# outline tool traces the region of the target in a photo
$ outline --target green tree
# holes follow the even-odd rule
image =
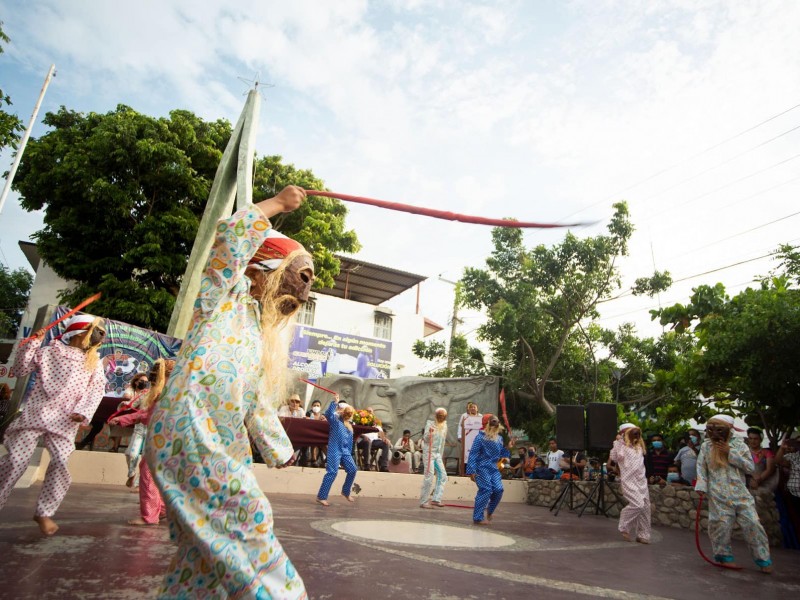
[[[747,423],[762,427],[773,444],[800,424],[800,372],[796,369],[800,356],[800,290],[792,288],[788,277],[780,276],[763,280],[759,289],[748,288],[730,299],[721,284],[696,287],[688,305],[679,304],[655,312],[663,324],[671,323],[696,339],[695,351],[684,355],[669,375],[686,392],[680,400],[684,411],[707,417],[713,409],[740,413]]]
[[[417,356],[426,360],[442,362],[450,360],[453,365],[449,368],[445,366],[436,368],[425,375],[431,377],[466,377],[486,375],[493,373],[492,367],[486,363],[483,353],[479,348],[470,346],[468,340],[458,333],[451,341],[449,348],[444,342],[417,340],[412,347],[412,352]]]
[[[22,122],[17,116],[9,113],[5,110],[0,108],[0,151],[8,146],[16,147],[17,142],[20,138],[20,134],[23,130]],[[2,28],[2,21],[0,21],[0,55],[4,52],[3,44],[9,43],[10,39],[4,32]],[[8,106],[12,105],[11,98],[0,88],[0,107],[4,105]]]
[[[486,262],[487,269],[468,268],[462,279],[465,303],[468,307],[487,310],[488,322],[479,328],[479,336],[489,342],[494,362],[504,365],[504,384],[514,398],[513,406],[518,420],[529,423],[542,422],[542,417],[554,414],[554,404],[584,402],[590,399],[611,401],[610,388],[598,389],[599,369],[595,356],[599,332],[584,326],[597,317],[597,305],[621,286],[616,260],[627,253],[627,243],[633,231],[626,203],[614,204],[615,212],[607,227],[608,234],[581,239],[568,232],[562,243],[549,247],[542,245],[530,249],[524,248],[521,230],[511,228],[495,228],[492,233],[494,250]],[[659,274],[650,280],[638,280],[634,293],[654,293],[669,283],[669,274]]]
[[[41,255],[59,276],[73,283],[60,297],[63,302],[73,305],[99,290],[104,296],[91,307],[94,313],[160,331],[166,330],[217,166],[232,131],[226,120],[206,122],[186,110],[173,110],[167,118],[152,118],[122,105],[107,114],[73,112],[63,107],[56,113],[48,113],[44,121],[52,130],[29,143],[15,182],[27,210],[44,209],[44,228],[34,235]],[[315,198],[287,217],[276,219],[276,227],[307,245],[317,264],[319,285],[330,285],[339,267],[332,253],[338,250],[351,252],[359,249],[355,234],[344,229],[345,210],[339,201]],[[279,156],[257,159],[254,181],[255,197],[263,197],[287,183],[322,185],[312,174],[281,163]]]
[[[33,276],[25,269],[21,268],[11,271],[4,265],[0,265],[0,338],[10,339],[16,337],[19,325],[26,307],[33,280]]]

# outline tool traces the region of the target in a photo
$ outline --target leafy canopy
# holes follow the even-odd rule
[[[100,290],[104,296],[91,307],[94,313],[165,332],[215,173],[231,132],[231,124],[223,119],[208,123],[186,110],[173,110],[167,118],[152,118],[121,105],[106,114],[74,112],[63,107],[56,113],[48,113],[43,121],[52,129],[28,145],[15,182],[26,210],[44,210],[44,228],[34,235],[41,255],[59,276],[73,283],[61,293],[61,301],[72,305]],[[314,197],[293,213],[274,219],[275,227],[304,243],[315,258],[319,286],[331,285],[339,265],[332,253],[358,251],[356,233],[344,229],[345,208],[339,201]],[[254,176],[254,198],[268,197],[288,183],[314,188],[324,185],[309,171],[282,164],[279,156],[257,158]]]
[[[9,146],[15,148],[20,138],[20,134],[24,129],[21,121],[17,116],[7,112],[1,107],[4,105],[8,106],[12,104],[11,98],[0,88],[0,151]],[[2,21],[0,21],[0,55],[4,52],[3,44],[9,43],[10,39],[4,32],[2,28]]]
[[[0,265],[0,338],[16,338],[18,327],[26,307],[29,294],[33,281],[33,277],[26,269],[22,268],[11,271],[4,265]]]

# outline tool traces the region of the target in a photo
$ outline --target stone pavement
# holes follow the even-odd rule
[[[587,514],[580,518],[565,509],[555,518],[546,508],[511,503],[501,504],[490,527],[471,526],[471,509],[457,507],[422,511],[414,500],[359,498],[353,506],[333,494],[329,509],[315,504],[313,496],[272,494],[277,534],[303,578],[311,599],[373,599],[440,600],[473,599],[558,599],[578,597],[707,599],[714,598],[796,598],[800,592],[800,552],[774,549],[775,574],[768,576],[756,572],[744,544],[734,543],[739,563],[746,568],[739,572],[721,570],[703,562],[694,546],[694,535],[684,530],[655,528],[651,546],[623,542],[616,531],[616,520]],[[122,486],[73,484],[56,518],[62,529],[52,538],[42,537],[31,517],[40,486],[14,490],[0,518],[0,599],[151,599],[173,552],[165,526],[138,528],[125,525],[125,520],[138,514],[138,497]],[[708,539],[701,539],[708,554]]]

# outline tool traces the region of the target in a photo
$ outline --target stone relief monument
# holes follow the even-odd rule
[[[499,386],[497,378],[489,376],[466,378],[431,378],[410,376],[393,379],[366,379],[345,375],[328,375],[319,380],[319,385],[337,392],[341,399],[359,409],[371,407],[393,443],[401,436],[404,429],[409,429],[415,442],[420,439],[426,420],[431,418],[436,407],[444,407],[448,412],[448,436],[445,457],[460,457],[460,448],[457,441],[457,427],[461,415],[466,412],[467,402],[477,403],[480,412],[497,414]],[[320,400],[324,410],[331,400],[331,395],[314,387],[311,400]]]

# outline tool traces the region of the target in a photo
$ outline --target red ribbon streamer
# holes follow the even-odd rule
[[[99,292],[86,299],[74,308],[69,311],[64,315],[55,321],[43,328],[44,333],[48,331],[63,321],[72,316],[83,308],[97,300],[102,296],[101,292]],[[24,339],[20,341],[20,346],[25,344],[36,337],[36,334]]]
[[[499,402],[501,407],[503,419],[510,437],[511,433],[511,428],[508,420],[506,406],[506,401],[504,391],[504,389],[501,389],[499,397]]]
[[[521,228],[556,228],[585,226],[593,223],[573,223],[565,224],[530,222],[490,218],[467,215],[446,211],[420,207],[396,202],[392,202],[345,194],[325,191],[305,190],[307,195],[327,197],[399,211],[442,219],[460,222],[500,227]]]
[[[336,395],[338,393],[337,392],[316,384],[308,380],[304,379],[299,380],[310,385],[316,388],[326,392],[332,395]]]
[[[703,493],[699,491],[699,501],[696,513],[695,536],[697,550],[705,561],[717,567],[734,570],[742,570],[744,567],[728,565],[724,563],[719,563],[708,558],[704,553],[701,547],[700,542],[699,532],[700,516],[703,503]]]

